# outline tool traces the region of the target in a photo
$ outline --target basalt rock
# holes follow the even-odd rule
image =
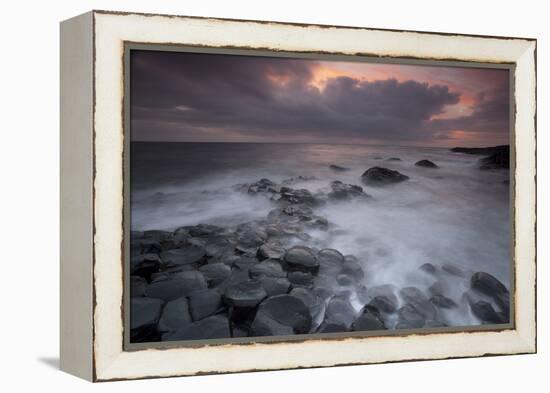
[[[380,167],[373,167],[364,172],[361,177],[364,184],[370,186],[382,186],[386,185],[399,183],[409,179],[409,177],[400,173],[397,171],[386,168]]]
[[[205,318],[214,314],[218,312],[222,306],[221,296],[219,292],[210,288],[209,290],[200,291],[194,293],[189,296],[189,310],[193,321],[197,321]]]
[[[291,248],[285,253],[284,257],[284,261],[287,265],[290,270],[296,271],[309,272],[315,274],[319,271],[319,262],[311,249],[307,247],[301,246],[296,246]]]
[[[154,282],[148,285],[146,292],[146,296],[153,298],[157,298],[166,301],[170,301],[183,296],[187,296],[196,291],[206,289],[207,285],[206,281],[201,273],[197,271],[185,271],[172,274],[170,278]]]
[[[244,308],[252,308],[257,306],[261,301],[267,297],[267,293],[259,281],[245,281],[226,287],[223,297],[224,301],[229,307]]]
[[[169,266],[180,265],[198,264],[204,261],[204,259],[206,252],[204,248],[196,245],[186,245],[181,248],[174,249],[161,253],[161,258],[164,263]]]
[[[215,287],[223,282],[230,276],[231,272],[230,267],[223,263],[216,263],[200,266],[199,270],[203,275],[209,287]]]
[[[192,323],[191,314],[190,316],[188,302],[186,297],[180,297],[180,298],[167,302],[162,312],[162,315],[158,324],[158,330],[163,333],[170,331],[174,331],[186,327]]]
[[[312,320],[309,310],[302,300],[295,296],[289,295],[279,295],[268,298],[261,303],[256,314],[252,328],[253,332],[257,330],[255,326],[261,321],[268,319],[274,321],[278,324],[290,327],[294,333],[301,334],[309,332],[311,328]]]
[[[157,326],[161,313],[164,302],[159,299],[152,299],[144,297],[140,297],[138,298],[132,298],[130,305],[130,314],[131,318],[130,323],[130,338],[131,342],[137,342],[158,341],[160,337]]]

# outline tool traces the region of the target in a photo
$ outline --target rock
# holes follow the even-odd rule
[[[288,293],[290,289],[291,285],[290,281],[286,278],[277,278],[273,277],[261,276],[258,280],[266,292],[268,296],[272,296],[284,294]]]
[[[158,324],[158,330],[163,333],[165,332],[177,330],[190,325],[192,321],[189,311],[189,305],[186,297],[180,297],[180,298],[167,302],[162,312],[162,315]]]
[[[491,323],[498,324],[507,322],[502,316],[498,314],[490,303],[483,301],[479,301],[474,303],[475,302],[469,303],[473,314],[478,318],[484,323]]]
[[[302,182],[314,180],[318,180],[317,179],[315,176],[305,175],[307,176],[301,175],[298,176],[283,180],[282,183],[282,184],[286,185],[290,185]]]
[[[217,291],[211,289],[193,293],[189,297],[189,310],[193,321],[197,321],[205,318],[214,314],[219,311],[222,306],[222,301],[220,293]]]
[[[427,320],[424,326],[426,328],[431,328],[448,327],[446,326],[448,325],[443,322],[436,320]]]
[[[139,249],[141,254],[154,253],[159,254],[162,250],[162,248],[159,241],[151,238],[144,238],[139,240]]]
[[[233,261],[233,266],[238,269],[249,269],[256,265],[260,263],[260,262],[256,257],[248,255],[244,254],[246,255],[242,255],[237,259]]]
[[[318,296],[312,290],[304,288],[293,288],[290,293],[291,295],[296,297],[302,301],[306,306],[309,310],[312,320],[312,326],[315,327],[321,320],[324,313],[325,309],[324,301]]]
[[[145,295],[145,293],[147,286],[147,282],[143,277],[137,276],[132,276],[134,275],[130,276],[130,296],[133,297],[141,297]]]
[[[509,145],[500,145],[502,146],[488,147],[477,148],[461,147],[455,147],[450,149],[450,151],[455,152],[474,155],[490,155],[498,151],[499,150],[504,150],[508,149],[509,151]]]
[[[359,281],[363,279],[365,275],[363,270],[359,263],[353,260],[348,259],[346,258],[342,265],[342,269],[341,272],[342,274],[346,274],[354,278],[354,280]]]
[[[410,304],[407,304],[398,310],[398,321],[396,329],[419,328],[423,327],[425,325],[426,319],[422,314],[418,312],[414,306]]]
[[[200,266],[199,270],[203,275],[209,287],[215,287],[223,282],[230,276],[231,272],[231,268],[223,263],[216,263]]]
[[[355,284],[355,278],[352,276],[348,274],[339,274],[336,279],[337,283],[342,286],[347,287],[351,286]]]
[[[372,313],[366,312],[361,315],[353,322],[352,327],[352,331],[364,331],[381,330],[385,330],[386,328],[383,322],[379,318],[379,317]]]
[[[207,239],[204,246],[207,257],[212,258],[221,258],[225,256],[229,256],[233,255],[235,250],[235,246],[233,242],[229,239],[225,237],[214,237]]]
[[[267,234],[259,230],[250,229],[239,233],[238,236],[237,243],[235,248],[239,251],[245,253],[251,253],[256,254],[259,248],[267,239]]]
[[[343,172],[351,170],[349,169],[351,168],[344,167],[337,165],[331,164],[333,165],[329,165],[329,168],[334,171],[339,172]]]
[[[186,245],[181,248],[174,249],[167,251],[161,253],[161,258],[164,263],[169,266],[177,266],[182,265],[197,264],[197,265],[203,261],[206,254],[205,249],[202,247],[194,245]]]
[[[357,185],[345,184],[340,181],[333,181],[330,185],[332,191],[328,194],[328,198],[332,200],[340,200],[338,201],[357,199],[367,199],[371,197],[368,194],[364,193],[363,188]]]
[[[451,275],[464,278],[465,276],[466,278],[466,274],[463,269],[455,265],[451,264],[444,264],[441,266],[442,270]]]
[[[157,324],[159,320],[164,302],[158,299],[152,299],[144,297],[131,298],[130,309],[130,342],[143,342],[158,341],[159,337],[159,333],[157,329]]]
[[[278,278],[282,278],[286,277],[286,273],[283,268],[280,262],[273,260],[264,260],[263,262],[256,264],[250,268],[249,273],[251,278],[255,279],[263,276]]]
[[[416,166],[427,168],[438,168],[438,166],[436,164],[429,160],[423,159],[425,160],[421,160],[415,163],[415,167]]]
[[[287,187],[282,187],[280,193],[280,197],[279,201],[288,204],[302,204],[312,206],[316,204],[316,200],[315,199],[309,190],[305,189],[294,189]]]
[[[328,303],[326,310],[325,316],[325,320],[336,321],[345,325],[349,330],[349,328],[355,319],[356,314],[355,310],[349,301],[349,300],[339,296],[333,296]]]
[[[505,285],[492,275],[484,272],[477,272],[472,275],[470,282],[471,288],[488,296],[494,300],[502,310],[508,313],[509,309],[510,295],[508,290]]]
[[[510,169],[510,155],[509,146],[505,146],[500,149],[498,149],[488,156],[480,160],[480,169],[484,170],[497,169]]]
[[[316,274],[319,270],[319,263],[313,252],[310,248],[302,246],[294,246],[287,251],[284,256],[284,261],[287,265],[290,270],[295,271],[310,272]]]
[[[207,285],[206,281],[201,273],[197,271],[186,271],[173,274],[171,278],[169,279],[153,282],[147,286],[146,296],[153,298],[157,298],[166,301],[170,301],[183,296],[186,296],[198,290],[206,289]]]
[[[425,263],[419,267],[420,270],[424,272],[432,275],[436,274],[437,270],[437,269],[433,264],[429,263]]]
[[[265,313],[258,313],[255,318],[251,326],[250,332],[250,336],[254,337],[269,336],[284,336],[293,335],[294,331],[292,327],[284,325],[278,322]]]
[[[367,296],[369,299],[369,303],[376,298],[380,298],[383,302],[388,304],[388,307],[393,308],[397,308],[398,303],[398,299],[395,293],[395,286],[388,284],[384,284],[386,285],[381,285],[372,287],[367,290]]]
[[[325,320],[320,326],[318,330],[316,331],[319,333],[336,333],[347,332],[349,329],[349,327],[342,323],[337,321]]]
[[[280,187],[274,182],[266,178],[263,178],[258,181],[249,185],[246,191],[250,194],[265,193],[277,193]]]
[[[416,287],[406,287],[401,289],[399,293],[404,302],[408,304],[413,306],[416,310],[419,313],[426,319],[435,319],[436,313],[437,312],[433,304],[429,300],[426,295]]]
[[[343,255],[335,249],[321,249],[317,254],[317,259],[320,266],[320,270],[324,273],[326,273],[334,276],[341,271],[343,265],[345,260]]]
[[[276,243],[265,243],[260,246],[257,253],[258,260],[273,259],[280,259],[285,255],[285,250],[280,244]]]
[[[148,253],[146,254],[136,255],[131,257],[130,261],[131,269],[131,274],[135,276],[139,276],[143,277],[147,282],[151,281],[151,275],[159,271],[162,265],[161,259],[158,254],[154,253]]]
[[[267,293],[259,281],[245,281],[226,287],[223,297],[225,303],[230,307],[245,308],[252,308],[257,306],[263,299],[267,297]]]
[[[214,315],[191,324],[175,331],[168,332],[162,335],[162,341],[196,340],[217,339],[231,337],[228,318],[224,315]]]
[[[435,295],[431,298],[430,299],[431,303],[438,307],[443,308],[455,308],[459,306],[451,299],[442,295]]]
[[[309,288],[313,286],[313,277],[311,273],[301,272],[303,271],[292,271],[288,273],[288,279],[294,288],[302,287]]]
[[[389,157],[391,158],[387,158],[386,161],[401,161],[401,159],[397,157]]]
[[[374,297],[368,304],[368,306],[377,310],[384,313],[390,314],[395,312],[397,308],[397,298],[394,296],[388,296],[380,295]]]
[[[373,167],[364,172],[361,177],[364,184],[371,186],[381,186],[398,183],[409,179],[409,177],[400,173],[396,171],[381,167]]]
[[[255,331],[254,324],[258,319],[261,321],[268,318],[282,325],[292,328],[293,332],[297,334],[301,334],[309,332],[311,328],[312,320],[309,310],[302,300],[297,297],[290,295],[278,295],[269,298],[262,302],[259,307],[255,317],[252,330]]]

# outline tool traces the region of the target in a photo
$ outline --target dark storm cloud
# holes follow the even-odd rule
[[[216,141],[263,139],[275,141],[295,141],[313,138],[322,141],[338,139],[344,142],[348,139],[371,141],[428,141],[436,137],[441,139],[454,130],[473,132],[507,132],[507,91],[494,91],[478,97],[472,115],[446,119],[432,119],[460,101],[460,93],[451,91],[448,86],[392,79],[368,81],[342,76],[330,78],[322,90],[311,83],[320,64],[310,60],[304,60],[165,52],[133,51],[131,93],[133,138],[141,140],[193,140]]]

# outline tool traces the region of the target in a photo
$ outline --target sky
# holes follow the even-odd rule
[[[132,141],[301,143],[375,144],[409,146],[490,146],[509,143],[509,71],[501,69],[349,62],[305,59],[133,50],[131,54],[131,75],[130,96]]]

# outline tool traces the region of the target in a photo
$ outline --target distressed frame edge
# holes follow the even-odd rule
[[[535,324],[533,328],[535,332],[526,332],[521,329],[524,334],[519,335],[516,330],[516,337],[521,343],[522,350],[508,354],[531,353],[536,352],[536,315],[533,315]],[[185,375],[194,375],[201,374],[201,372],[193,373],[189,374],[181,373],[157,375],[133,376],[128,377],[123,376],[119,377],[111,375],[110,378],[106,369],[102,369],[99,377],[93,378],[98,381],[107,380],[127,379]],[[530,58],[535,60],[533,64],[535,73],[534,77],[535,81],[533,88],[536,89],[536,41],[537,40],[527,40],[527,44],[534,41],[532,48],[529,44],[524,50],[528,53],[530,46],[535,56]],[[534,104],[534,118],[533,127],[530,129],[535,137],[535,151],[536,153],[536,97],[530,97],[535,99],[532,103]],[[416,358],[412,359],[402,358],[391,361],[426,360],[442,358],[449,358],[449,356],[432,356],[421,359]],[[457,357],[485,356],[494,355],[503,355],[508,353],[492,353],[488,354],[483,354],[473,355],[469,354],[456,356]],[[255,371],[254,370],[244,370],[215,371],[211,373],[232,372]],[[304,367],[313,367],[336,366],[340,364],[336,363],[319,366],[309,365]],[[279,369],[294,368],[300,368],[300,366],[291,366],[287,367],[282,367]],[[112,366],[121,359],[113,359]],[[379,362],[362,362],[358,364],[375,363],[381,363]],[[535,227],[533,227],[533,232],[527,234],[535,234]],[[277,25],[286,25],[283,23],[273,23]],[[534,216],[532,221],[536,223],[536,216]],[[536,161],[534,169],[536,177]],[[536,267],[534,278],[536,281]],[[536,259],[536,248],[534,255]],[[436,33],[426,33],[429,34],[438,34]],[[532,185],[536,186],[536,182]],[[535,201],[535,209],[536,207],[536,199]],[[537,300],[536,297],[532,300]],[[109,13],[111,16],[113,13]]]
[[[60,280],[59,284],[60,296],[59,335],[60,369],[66,372],[90,381],[95,379],[93,345],[93,196],[93,82],[94,77],[93,64],[93,26],[94,12],[89,12],[61,22],[59,27],[60,57],[60,237]]]

